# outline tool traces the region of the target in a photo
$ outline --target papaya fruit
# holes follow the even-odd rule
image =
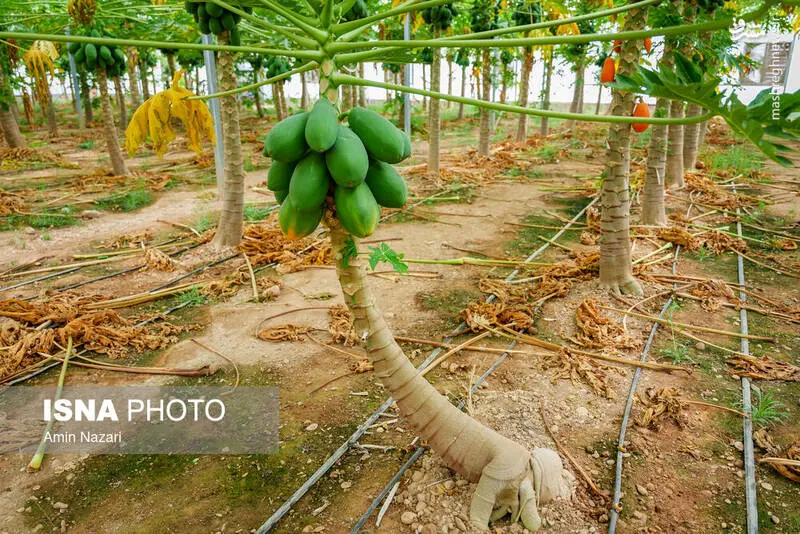
[[[238,24],[241,20],[241,15],[237,13],[232,13],[232,16],[235,24]]]
[[[201,18],[198,24],[199,29],[202,34],[207,34],[211,33],[211,32],[208,19],[203,19]]]
[[[199,5],[198,3],[197,14],[199,19],[202,20],[207,20],[208,18],[208,14],[205,7],[205,4],[201,3]]]
[[[98,52],[96,47],[94,44],[88,43],[85,47],[84,51],[86,56],[87,63],[91,63],[96,64],[98,56]]]
[[[79,43],[70,43],[68,47],[68,51],[72,54],[76,54],[79,49],[81,48],[81,44]]]
[[[650,110],[649,105],[644,102],[639,101],[635,106],[633,112],[633,117],[650,118]],[[636,133],[641,133],[645,131],[649,128],[649,124],[637,123],[633,123],[632,128]]]
[[[325,161],[331,177],[338,186],[353,188],[363,182],[369,167],[369,158],[366,150],[360,138],[347,126],[339,125],[337,138],[332,148],[325,153]]]
[[[116,61],[122,65],[124,65],[126,61],[124,53],[121,48],[117,47],[114,47],[112,51],[113,56],[115,57]]]
[[[308,150],[305,135],[305,129],[308,118],[308,113],[303,112],[289,117],[283,120],[274,126],[265,139],[265,144],[264,155],[269,156],[278,161],[289,163],[294,162],[302,158]]]
[[[601,83],[610,83],[615,81],[616,67],[614,59],[610,57],[605,59],[602,67],[600,79]]]
[[[230,32],[230,44],[234,46],[241,46],[241,35],[238,26],[234,26],[234,27]]]
[[[74,58],[76,63],[78,64],[82,64],[85,60],[85,53],[83,48],[79,46],[79,48],[74,54]]]
[[[284,163],[273,159],[268,172],[267,186],[271,191],[288,190],[293,172],[296,166],[294,163]]]
[[[320,222],[324,211],[324,207],[320,206],[313,210],[307,211],[298,210],[294,205],[290,194],[282,203],[278,217],[279,225],[284,236],[289,240],[295,240],[310,235],[316,229]]]
[[[278,204],[282,204],[283,202],[287,197],[289,193],[288,189],[284,189],[286,190],[280,190],[274,191],[275,198],[278,203]]]
[[[222,33],[224,29],[221,22],[219,18],[213,17],[208,19],[209,28],[214,35],[218,35]]]
[[[111,56],[111,51],[107,46],[103,45],[101,45],[99,49],[99,55],[106,63],[107,64],[113,61],[112,54]]]
[[[205,9],[210,17],[221,17],[225,11],[223,7],[216,4],[212,2],[205,2]]]
[[[389,121],[374,111],[361,107],[355,107],[348,112],[348,120],[350,128],[358,135],[370,155],[379,160],[389,163],[397,163],[402,161],[405,147],[404,134]]]
[[[315,152],[311,152],[297,164],[292,174],[289,186],[290,197],[295,207],[301,210],[311,210],[321,206],[329,190],[330,180],[323,155]]]
[[[370,163],[365,182],[369,188],[378,204],[385,207],[400,208],[404,206],[407,200],[408,192],[406,182],[398,172],[392,165],[373,159]]]
[[[404,145],[403,154],[403,160],[404,160],[411,156],[412,150],[411,140],[409,136],[404,133],[403,136]]]
[[[306,141],[311,148],[319,152],[324,152],[330,149],[337,140],[337,136],[339,131],[338,118],[338,114],[333,104],[326,98],[320,98],[315,104],[309,113],[308,120],[305,129],[305,135]]]
[[[221,18],[221,23],[225,30],[231,30],[236,24],[232,13],[226,11]]]
[[[365,237],[373,233],[377,225],[380,215],[380,208],[367,184],[363,183],[354,188],[335,187],[334,196],[337,216],[343,227],[349,232],[357,237]]]

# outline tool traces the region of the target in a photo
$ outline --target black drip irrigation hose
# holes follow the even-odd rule
[[[742,409],[747,416],[743,418],[743,433],[745,481],[746,528],[748,534],[757,534],[759,529],[758,523],[757,492],[755,473],[752,417],[751,391],[750,380],[742,375],[741,379],[742,397]],[[744,292],[745,288],[744,262],[741,254],[737,251],[737,262],[738,280],[740,291],[739,297],[742,302],[747,302],[747,296]],[[740,307],[740,327],[742,335],[748,335],[748,315],[745,307]],[[740,352],[750,356],[749,338],[743,336],[740,341]],[[742,236],[742,227],[739,208],[737,206],[737,233],[740,239]],[[735,183],[731,183],[732,191],[736,195]]]
[[[190,277],[193,275],[215,266],[223,263],[240,256],[239,252],[209,263],[171,280],[148,291],[148,293],[153,293],[157,291],[168,287],[180,281]]]
[[[257,529],[256,534],[264,534],[270,531],[308,491],[364,434],[370,425],[395,402],[390,396],[381,406],[377,408],[355,432],[337,449],[332,454],[300,487],[295,493],[291,496]],[[591,207],[598,201],[600,197],[596,197],[558,231],[550,240],[555,241]],[[424,370],[444,349],[440,347],[432,351],[423,363],[417,369]],[[550,242],[545,242],[524,261],[529,263],[550,246]],[[449,343],[456,336],[462,333],[466,326],[463,322],[457,328],[450,333],[443,343]],[[511,281],[520,273],[521,269],[517,267],[504,281]],[[496,298],[491,294],[486,301],[491,302]],[[439,194],[445,194],[445,190]]]
[[[642,371],[642,367],[637,367],[634,373],[629,393],[627,398],[619,435],[615,465],[615,478],[613,492],[612,505],[609,515],[609,523],[608,534],[614,534],[621,506],[621,495],[624,443],[635,394]],[[648,355],[660,323],[655,321],[652,326],[646,343],[639,361],[643,362]],[[674,295],[670,294],[659,313],[658,318],[662,319],[674,299]],[[672,275],[676,274],[678,256],[681,247],[677,244],[673,258]],[[678,285],[673,284],[673,290]]]
[[[0,293],[21,287],[23,287],[38,282],[68,274],[75,272],[81,269],[86,266],[78,266],[66,270],[53,273],[40,277],[35,278],[27,281],[18,283],[14,285],[3,288],[0,288]]]

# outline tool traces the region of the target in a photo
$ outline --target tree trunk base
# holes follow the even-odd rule
[[[610,280],[606,281],[602,280],[600,282],[603,287],[611,291],[616,295],[622,295],[643,296],[643,291],[641,285],[633,276],[626,276],[618,280]]]

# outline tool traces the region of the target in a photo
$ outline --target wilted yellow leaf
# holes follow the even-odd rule
[[[136,110],[126,130],[126,148],[130,157],[149,136],[153,143],[156,154],[162,156],[167,150],[168,145],[175,137],[175,132],[170,123],[172,119],[180,120],[187,132],[189,148],[199,154],[202,148],[202,136],[204,135],[210,139],[211,143],[215,142],[213,119],[205,103],[200,100],[185,100],[195,94],[178,85],[185,71],[181,70],[174,75],[170,88],[152,97]]]
[[[580,29],[576,23],[571,23],[569,24],[565,24],[558,26],[557,31],[557,35],[580,35]]]

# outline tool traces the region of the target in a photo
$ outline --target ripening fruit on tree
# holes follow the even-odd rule
[[[621,50],[621,46],[622,42],[621,40],[615,40],[613,44],[613,49],[614,53],[619,54]]]
[[[647,118],[651,117],[649,105],[641,101],[639,101],[634,108],[633,113],[633,117]],[[645,131],[649,128],[649,124],[633,123],[632,126],[633,130],[638,133],[641,133]]]
[[[649,36],[644,39],[644,47],[647,53],[650,53],[652,49],[652,40]]]
[[[600,79],[601,83],[610,83],[615,81],[616,68],[615,63],[613,58],[609,57],[605,59],[602,67]]]

